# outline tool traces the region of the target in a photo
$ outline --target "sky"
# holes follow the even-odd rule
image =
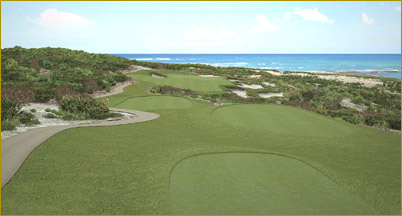
[[[141,2],[137,1],[111,2],[97,2],[93,1],[83,2],[29,2],[1,1],[1,48],[20,46],[27,48],[52,47],[61,47],[97,53],[265,53],[271,54],[306,53],[401,53],[401,1],[339,2],[298,1],[294,2],[285,1],[249,2]]]

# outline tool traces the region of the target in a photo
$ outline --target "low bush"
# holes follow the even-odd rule
[[[35,89],[35,101],[40,102],[46,102],[50,100],[51,99],[55,98],[57,96],[56,92],[52,89],[48,88],[37,88],[39,89]]]
[[[116,82],[125,82],[128,78],[127,76],[121,73],[116,73],[112,76],[113,78]]]
[[[71,113],[67,113],[61,118],[64,120],[84,120],[87,118],[84,116],[76,115]]]
[[[31,121],[26,123],[25,126],[31,126],[35,125],[40,124],[40,121],[37,119],[32,119]]]
[[[50,109],[51,108],[46,108],[45,111],[56,115],[61,116],[65,113],[64,112],[60,110]]]
[[[30,122],[34,119],[34,115],[31,113],[25,112],[21,112],[18,117],[19,117],[19,119],[22,124],[26,124]]]
[[[20,112],[21,106],[22,104],[17,101],[16,99],[12,98],[1,97],[1,122],[12,118],[16,116]]]
[[[34,109],[29,110],[33,113],[36,113],[37,111],[37,110],[33,108]]]
[[[58,118],[58,116],[57,116],[52,113],[48,113],[42,116],[45,118],[54,119],[54,118]]]
[[[86,98],[79,96],[73,96],[71,97],[63,97],[60,102],[59,105],[60,109],[65,112],[68,113],[80,116],[83,116],[87,118],[99,119],[106,115],[109,111],[109,110],[106,105],[93,99],[94,98]],[[69,118],[74,116],[69,116],[71,117],[66,117]]]
[[[1,131],[3,131],[14,130],[19,124],[20,126],[20,122],[19,119],[15,117],[16,118],[14,118],[4,121],[1,122]]]

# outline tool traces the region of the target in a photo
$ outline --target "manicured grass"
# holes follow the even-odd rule
[[[190,89],[194,91],[202,91],[215,92],[222,91],[222,88],[219,86],[228,85],[233,85],[233,83],[229,81],[224,77],[201,77],[196,75],[192,75],[171,71],[164,70],[160,71],[158,69],[157,73],[166,76],[166,78],[156,78],[151,76],[152,71],[143,71],[135,73],[128,75],[135,80],[150,82],[160,86],[165,85],[173,86],[173,87],[185,89]]]
[[[218,153],[193,156],[182,161],[174,168],[171,177],[170,190],[173,214],[225,214],[257,214],[261,215],[294,214],[379,214],[374,209],[358,198],[315,169],[302,162],[286,157],[271,154],[249,153]]]
[[[192,104],[191,100],[184,98],[180,97],[166,96],[139,96],[141,97],[136,97],[130,98],[115,106],[118,108],[122,108],[136,110],[150,111],[154,110],[169,109],[186,109],[190,108]]]
[[[232,125],[259,130],[268,133],[282,133],[288,135],[321,136],[323,137],[346,136],[352,133],[351,126],[342,122],[311,112],[293,107],[280,105],[268,105],[250,104],[248,105],[238,105],[228,106],[216,109],[212,114],[215,119]]]
[[[226,152],[249,152],[276,153],[298,159],[313,167],[382,214],[400,214],[401,174],[400,135],[378,130],[346,124],[349,131],[344,135],[328,136],[312,136],[307,132],[283,133],[279,131],[268,132],[251,126],[245,127],[235,125],[216,119],[215,107],[203,101],[192,100],[192,106],[187,109],[173,109],[153,110],[162,116],[154,121],[135,124],[109,127],[81,128],[70,129],[54,136],[45,142],[32,152],[17,173],[2,190],[2,214],[172,214],[174,210],[169,190],[170,174],[175,165],[184,159],[198,154]],[[124,93],[110,97],[109,106],[114,106],[132,97],[150,95],[145,93],[146,89],[156,84],[140,80],[137,84],[126,88]],[[297,110],[300,115],[310,117],[301,119],[307,122],[311,121],[317,124],[329,125],[337,130],[343,130],[338,121],[311,114],[309,111]],[[279,124],[293,125],[298,123],[292,118],[286,118]],[[284,207],[283,211],[300,206],[289,202]],[[252,121],[257,121],[255,117],[245,111],[243,115],[249,115]],[[239,175],[234,181],[241,181],[243,177]],[[269,115],[261,113],[268,122]],[[244,116],[239,112],[239,122]],[[239,162],[234,168],[242,168]],[[307,123],[306,127],[316,128]],[[276,106],[285,110],[286,106]],[[321,210],[325,208],[324,204],[320,205]],[[252,108],[257,112],[259,108]]]

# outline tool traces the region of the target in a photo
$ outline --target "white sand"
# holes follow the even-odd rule
[[[360,112],[362,112],[362,111],[367,109],[367,106],[360,104],[356,104],[351,102],[351,99],[347,98],[346,98],[342,100],[340,104],[344,107],[352,108]]]
[[[257,95],[260,96],[262,98],[278,97],[283,97],[283,93],[261,93]]]
[[[124,74],[127,73],[131,73],[143,70],[153,70],[153,69],[141,66],[135,65],[131,65],[130,68],[129,68],[125,70],[121,70],[120,72]]]
[[[263,89],[263,87],[261,85],[253,84],[250,85],[246,84],[241,84],[241,87],[253,89]]]
[[[360,83],[367,87],[373,87],[377,85],[381,85],[383,84],[380,80],[376,79],[368,78],[369,79],[353,77],[346,76],[342,76],[330,75],[326,76],[322,75],[317,76],[322,79],[340,81],[346,83]]]
[[[239,81],[241,80],[233,79],[227,79],[230,81],[235,82]]]
[[[18,126],[15,130],[9,131],[2,131],[1,134],[1,140],[2,140],[15,135],[32,129],[51,126],[68,125],[79,125],[99,122],[102,121],[106,121],[104,120],[94,120],[68,121],[57,118],[50,119],[48,118],[43,117],[43,115],[49,114],[44,110],[48,108],[51,109],[59,110],[59,109],[57,105],[40,103],[31,103],[27,105],[26,105],[21,108],[21,110],[34,114],[35,118],[39,120],[41,124],[30,126],[32,127],[27,127],[23,125]],[[132,114],[122,113],[125,116],[120,118],[129,118],[134,117],[130,115]],[[33,113],[29,110],[33,109],[33,108],[37,110],[36,113]]]
[[[151,76],[155,78],[157,78],[162,79],[166,77],[156,74],[153,73]]]
[[[239,89],[230,89],[228,90],[234,93],[243,98],[249,98],[248,94],[247,96],[247,91]]]
[[[262,75],[256,74],[252,74],[254,75],[250,75],[250,78],[261,78]]]
[[[275,83],[263,82],[264,85],[274,87],[277,85]]]
[[[204,77],[209,77],[210,78],[214,77],[218,77],[220,76],[210,75],[199,75],[197,76]]]
[[[395,95],[402,95],[398,92],[393,92],[388,90],[384,90],[384,92]]]
[[[284,74],[279,72],[271,71],[263,71],[269,73],[276,76],[281,76],[286,74]]]
[[[293,73],[285,74],[277,72],[271,71],[265,71],[273,75],[278,76],[294,75],[299,76],[308,76],[313,77],[311,76],[316,76],[321,79],[329,80],[338,81],[346,83],[360,83],[367,87],[373,87],[377,85],[381,85],[383,84],[380,80],[371,78],[361,78],[348,76],[340,75],[322,75],[314,74],[319,72],[303,73]],[[330,73],[325,73],[328,74]]]

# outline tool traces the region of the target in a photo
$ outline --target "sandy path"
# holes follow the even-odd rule
[[[46,127],[34,129],[16,135],[6,139],[1,142],[1,188],[10,180],[20,167],[24,161],[33,150],[42,143],[54,135],[60,132],[71,128],[82,127],[107,126],[110,126],[150,121],[161,117],[157,114],[140,111],[123,109],[111,108],[110,110],[130,113],[136,116],[135,118],[116,121],[105,121],[83,125],[67,125]]]
[[[94,97],[92,98],[97,98],[110,96],[122,93],[124,88],[135,83],[135,81],[134,81],[130,80],[132,81],[127,81],[121,84],[116,84],[116,86],[112,87],[112,88],[109,92],[103,91],[99,91],[92,95]]]
[[[111,90],[108,92],[103,91],[99,91],[93,94],[93,98],[97,98],[111,96],[117,94],[122,93],[124,88],[136,82],[134,81],[127,81],[123,83],[117,83],[115,87],[114,85]],[[142,70],[153,70],[153,69],[141,66],[133,65],[131,65],[129,69],[120,71],[120,72],[124,74],[127,73],[131,73],[136,72]]]
[[[153,69],[141,66],[135,65],[131,65],[129,69],[119,71],[124,74],[127,73],[131,73],[136,72],[142,70],[155,70]]]

